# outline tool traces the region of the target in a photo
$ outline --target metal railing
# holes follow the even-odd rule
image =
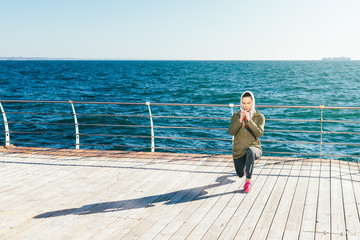
[[[235,107],[239,109],[240,105],[230,104],[193,104],[159,103],[99,102],[63,101],[9,100],[0,100],[0,104],[5,130],[5,145],[9,145],[14,143],[37,144],[64,144],[75,145],[76,150],[83,146],[95,146],[150,149],[153,153],[156,149],[161,150],[209,151],[224,152],[231,153],[231,149],[196,148],[192,147],[188,148],[182,147],[156,146],[155,141],[157,139],[209,141],[228,141],[230,147],[233,140],[228,134],[229,138],[209,137],[167,136],[155,135],[155,129],[201,130],[217,130],[227,133],[227,127],[203,127],[168,125],[154,125],[154,119],[205,120],[220,120],[229,123]],[[288,144],[319,145],[318,152],[307,153],[295,151],[290,152],[278,151],[268,151],[265,146],[263,153],[271,154],[302,155],[322,157],[336,157],[359,158],[360,155],[355,154],[351,155],[347,154],[324,154],[323,149],[324,145],[342,146],[352,146],[359,147],[360,143],[326,142],[322,141],[325,134],[360,135],[360,132],[346,131],[324,131],[323,123],[348,124],[359,124],[360,121],[338,120],[324,120],[323,116],[325,110],[360,110],[360,107],[327,107],[322,105],[318,106],[276,106],[258,105],[257,108],[268,109],[274,109],[319,110],[319,119],[281,119],[275,118],[277,114],[266,114],[266,122],[289,122],[294,123],[299,122],[319,124],[319,130],[295,129],[285,129],[265,128],[265,132],[277,134],[318,134],[318,141],[292,141],[280,139],[261,140],[262,143],[277,144]],[[153,115],[153,108],[156,107],[177,107],[226,108],[230,109],[227,116],[214,117],[204,116],[187,116],[165,115]],[[147,108],[149,115],[137,114],[109,114],[77,113],[75,110],[75,105],[102,105],[125,106],[143,106]],[[37,104],[69,104],[73,113],[45,112],[11,111],[5,111],[2,103],[7,103],[24,104],[28,103]],[[150,146],[136,145],[127,145],[95,143],[82,143],[80,138],[85,136],[104,137],[150,139],[151,143]],[[131,118],[149,118],[149,125],[132,124],[83,123],[78,121],[78,117],[108,117]],[[70,143],[30,141],[11,141],[11,136],[16,134],[47,135],[52,135],[75,136],[75,143]],[[149,128],[150,132],[146,135],[133,134],[89,133],[81,133],[79,129],[80,126],[89,127],[107,127],[144,129]],[[74,126],[75,132],[19,131],[11,131],[8,124],[37,125],[45,125]],[[74,123],[64,122],[24,121],[9,121],[7,116],[12,114],[37,116],[41,115],[50,116],[72,116]]]

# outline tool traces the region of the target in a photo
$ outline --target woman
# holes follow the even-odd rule
[[[228,131],[230,135],[234,136],[233,149],[233,157],[236,173],[240,178],[244,176],[244,170],[246,170],[246,182],[244,186],[244,192],[247,193],[251,191],[251,179],[255,160],[260,158],[262,154],[261,144],[259,138],[263,135],[265,122],[265,116],[255,109],[255,99],[253,93],[249,91],[247,91],[242,94],[240,102],[241,110],[233,115],[231,121]]]

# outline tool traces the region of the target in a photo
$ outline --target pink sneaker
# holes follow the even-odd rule
[[[243,192],[245,193],[249,193],[251,190],[251,183],[250,182],[246,182],[244,186],[244,188]]]

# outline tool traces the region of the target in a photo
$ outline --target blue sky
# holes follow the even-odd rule
[[[64,0],[60,1],[38,0],[0,0],[0,57],[36,57],[113,58],[138,59],[249,60],[317,60],[323,57],[332,57],[347,56],[360,61],[360,33],[358,25],[360,21],[360,0],[354,0],[227,0],[147,0]]]

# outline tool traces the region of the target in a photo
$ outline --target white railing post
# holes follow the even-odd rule
[[[234,108],[234,104],[230,103],[229,106],[231,109],[231,117],[232,117],[234,113],[233,108]],[[232,141],[234,141],[234,136],[232,136]]]
[[[10,136],[8,124],[5,112],[1,103],[0,102],[0,106],[3,117],[5,129],[5,146],[9,146],[10,144]]]
[[[73,103],[73,101],[71,100],[69,100],[70,105],[71,104],[73,112],[74,119],[75,125],[76,142],[76,150],[79,150],[79,131],[77,118],[75,110]]]
[[[320,137],[320,159],[322,159],[322,153],[323,137],[323,113],[324,105],[320,105],[319,108],[320,106],[321,114],[321,119],[320,124],[321,122]]]
[[[154,152],[155,150],[154,134],[154,130],[153,121],[150,105],[150,102],[146,102],[146,104],[148,107],[150,119],[151,129],[151,152]]]

